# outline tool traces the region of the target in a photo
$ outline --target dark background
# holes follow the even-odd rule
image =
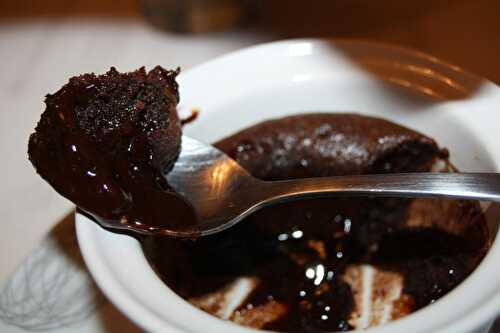
[[[249,28],[264,33],[270,34],[273,38],[319,36],[360,38],[391,43],[410,47],[426,52],[475,72],[500,84],[500,1],[496,0],[319,0],[306,1],[290,0],[263,0],[260,20],[252,22]],[[0,21],[11,20],[32,20],[37,18],[84,17],[143,19],[141,2],[134,0],[115,1],[109,0],[48,0],[44,1],[14,0],[10,1],[0,0]]]

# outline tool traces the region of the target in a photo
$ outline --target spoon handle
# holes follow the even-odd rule
[[[265,193],[262,197],[266,198],[260,203],[283,202],[306,197],[347,196],[360,195],[390,197],[430,197],[453,198],[489,201],[500,201],[500,173],[402,173],[400,174],[361,175],[332,177],[310,178],[268,182],[264,182],[263,189]]]

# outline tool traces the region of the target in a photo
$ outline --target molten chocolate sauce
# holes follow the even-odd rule
[[[240,277],[255,277],[259,284],[238,310],[254,308],[272,301],[283,305],[284,309],[277,319],[267,323],[260,328],[290,332],[346,331],[353,328],[349,322],[354,302],[351,287],[342,277],[349,265],[367,263],[388,271],[398,272],[404,276],[404,294],[409,296],[406,304],[413,311],[435,301],[465,279],[480,261],[488,245],[488,236],[483,216],[476,202],[456,202],[458,214],[441,219],[453,218],[455,224],[463,226],[458,233],[449,232],[439,227],[407,226],[408,212],[413,200],[392,198],[357,198],[318,199],[282,204],[257,212],[227,231],[193,241],[185,241],[156,237],[143,238],[142,243],[146,256],[165,283],[185,299],[197,298],[221,289]],[[236,134],[216,144],[258,178],[269,180],[342,174],[425,171],[438,159],[446,159],[447,153],[438,149],[433,140],[383,120],[352,115],[327,115],[315,114],[284,118],[263,123]]]

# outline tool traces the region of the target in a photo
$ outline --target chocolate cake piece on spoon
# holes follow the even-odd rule
[[[180,70],[166,70],[158,66],[148,72],[143,68],[127,73],[120,73],[113,67],[104,75],[86,74],[72,78],[57,92],[46,96],[46,109],[29,141],[29,158],[39,174],[61,194],[92,215],[110,223],[135,224],[148,224],[156,214],[148,211],[153,205],[172,198],[167,192],[169,188],[164,176],[172,167],[180,151],[181,137],[181,124],[176,109],[179,100],[178,87],[175,79]]]

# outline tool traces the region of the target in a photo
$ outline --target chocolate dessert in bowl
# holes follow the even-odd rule
[[[480,264],[490,244],[490,236],[480,203],[454,200],[378,198],[360,198],[316,199],[279,205],[255,213],[230,230],[195,240],[178,240],[155,236],[139,238],[140,244],[130,237],[106,232],[82,215],[78,215],[78,232],[82,251],[96,280],[115,303],[141,325],[151,331],[165,331],[172,327],[189,332],[228,332],[245,331],[243,327],[290,332],[344,331],[372,327],[403,317],[414,311],[425,308],[411,316],[379,328],[391,332],[420,315],[432,319],[431,307],[442,308],[456,297],[440,298],[458,285]],[[294,88],[307,94],[309,88],[295,86],[286,88],[292,93],[287,101],[282,100],[281,108],[260,109],[255,113],[269,113],[268,117],[255,116],[249,121],[209,104],[205,95],[201,99],[213,119],[202,116],[190,127],[194,137],[200,126],[215,126],[211,133],[218,139],[206,138],[232,157],[256,177],[267,180],[352,174],[400,172],[453,171],[448,152],[430,137],[390,121],[357,113],[328,112],[323,105],[320,112],[304,112],[300,102],[291,108],[299,98]],[[130,150],[119,156],[128,161],[127,169],[122,168],[123,159],[111,159],[112,179],[116,181],[126,203],[117,205],[111,216],[104,216],[92,206],[75,202],[96,218],[103,218],[110,223],[143,220],[148,215],[134,199],[149,191],[172,192],[160,176],[169,170],[158,163],[154,153],[159,139],[139,117],[111,123],[121,134],[125,123],[126,148],[133,142],[151,143],[146,149]],[[159,105],[143,97],[135,97],[133,101],[125,100],[125,108],[139,114]],[[111,87],[108,81],[90,99],[113,103],[113,87],[103,95],[101,89]],[[102,158],[110,151],[92,136],[90,141]],[[241,123],[217,130],[218,116],[230,123],[233,116]],[[250,98],[234,94],[235,100],[227,102],[226,111]],[[88,118],[96,120],[97,109],[83,107]],[[135,178],[126,179],[140,165],[139,190]],[[449,314],[427,322],[432,327],[448,319]],[[76,132],[90,138],[81,121]],[[171,109],[166,102],[160,109],[171,118]],[[264,90],[251,97],[266,99]],[[36,135],[40,133],[40,124],[32,144],[37,151]],[[164,145],[174,152],[169,156],[175,156],[175,145]],[[39,161],[31,155],[34,165],[40,170]],[[413,331],[430,331],[414,325]],[[167,89],[167,99],[176,95]],[[138,133],[131,128],[148,129]],[[70,196],[52,184],[61,194]],[[88,105],[88,98],[78,105]]]

